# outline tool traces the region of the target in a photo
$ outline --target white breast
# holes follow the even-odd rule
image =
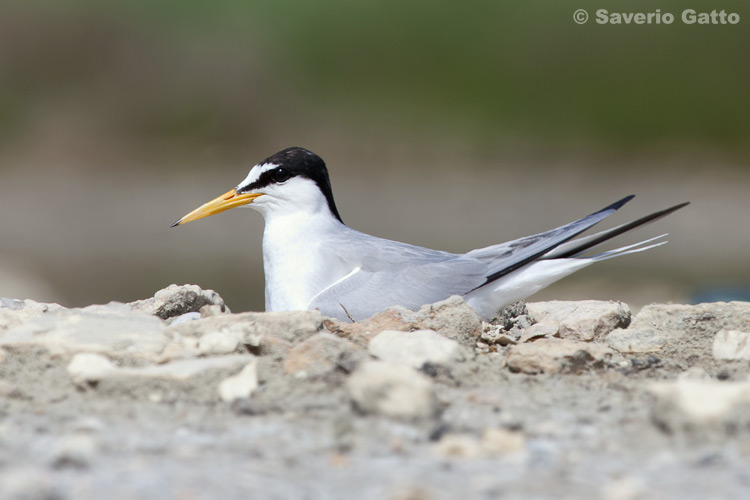
[[[310,299],[323,289],[349,273],[356,266],[345,262],[336,254],[335,247],[330,242],[330,233],[341,229],[341,224],[327,214],[312,214],[299,211],[291,214],[266,219],[263,241],[263,257],[266,284],[265,289],[266,311],[305,310]]]

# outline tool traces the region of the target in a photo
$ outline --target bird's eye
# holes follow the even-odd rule
[[[286,168],[279,167],[274,170],[272,176],[274,183],[281,183],[285,182],[291,178],[290,172]]]

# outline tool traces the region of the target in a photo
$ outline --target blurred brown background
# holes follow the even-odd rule
[[[669,246],[593,266],[551,287],[536,298],[609,298],[627,300],[635,307],[653,301],[747,298],[750,282],[748,222],[750,81],[750,9],[745,1],[661,2],[658,8],[677,17],[673,25],[629,26],[598,25],[594,19],[596,9],[652,12],[653,2],[394,2],[104,1],[5,0],[0,8],[0,296],[59,302],[69,306],[143,298],[171,283],[193,283],[219,291],[234,311],[263,309],[262,218],[251,210],[237,210],[171,230],[169,224],[202,203],[238,184],[254,163],[289,145],[305,146],[321,155],[328,163],[339,208],[348,225],[379,236],[459,252],[545,230],[587,214],[629,193],[639,195],[611,221],[618,223],[687,199],[693,205],[619,242],[624,244],[669,231]],[[739,25],[685,26],[678,18],[685,7],[740,13]],[[592,18],[584,26],[573,22],[573,10],[585,7]]]

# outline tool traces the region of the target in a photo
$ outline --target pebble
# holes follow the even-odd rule
[[[253,360],[246,364],[244,368],[237,374],[223,380],[219,385],[218,389],[220,397],[222,401],[229,402],[250,397],[253,392],[258,388],[258,376],[257,371],[258,361],[255,357]]]
[[[198,339],[197,349],[199,354],[206,355],[228,354],[234,352],[240,344],[242,339],[239,333],[234,330],[229,332],[210,332],[203,335]]]
[[[432,380],[419,372],[407,366],[381,361],[368,361],[360,365],[347,382],[347,387],[351,398],[356,408],[363,413],[378,414],[390,417],[404,419],[419,419],[433,417],[438,413],[439,408]]]
[[[118,368],[105,356],[93,353],[77,353],[71,360],[66,369],[75,384],[99,381],[109,373]]]
[[[558,323],[553,321],[543,321],[530,326],[523,330],[518,340],[518,343],[524,343],[541,338],[558,336],[560,327]]]

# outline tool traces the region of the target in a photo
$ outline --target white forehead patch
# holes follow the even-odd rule
[[[236,188],[237,189],[247,186],[257,181],[262,173],[276,168],[280,165],[272,163],[264,163],[255,165],[250,171],[248,175]]]

